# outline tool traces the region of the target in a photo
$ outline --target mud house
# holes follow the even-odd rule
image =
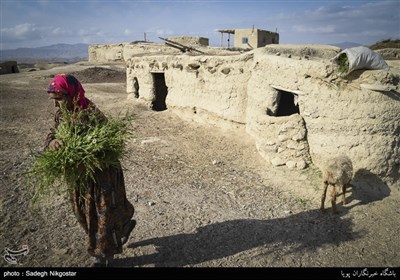
[[[337,47],[314,45],[269,45],[246,52],[227,52],[197,45],[202,53],[191,52],[183,53],[176,49],[160,44],[143,43],[130,45],[96,46],[96,55],[92,57],[92,62],[103,62],[107,55],[114,55],[117,47],[126,64],[128,98],[133,99],[146,104],[154,110],[173,110],[183,116],[213,123],[232,125],[243,128],[253,139],[260,154],[273,166],[284,166],[290,169],[304,169],[311,165],[319,167],[331,156],[342,153],[348,155],[354,163],[355,172],[377,175],[390,186],[399,189],[400,145],[400,95],[398,91],[399,71],[394,68],[388,71],[380,70],[357,71],[349,75],[346,79],[340,78],[334,73],[330,59],[340,51]]]
[[[368,71],[359,71],[347,80],[339,79],[334,73],[329,59],[339,52],[337,47],[308,45],[271,45],[242,54],[229,56],[207,55],[151,55],[143,57],[132,57],[127,60],[127,92],[146,103],[155,110],[176,109],[190,115],[203,116],[209,120],[219,120],[245,127],[247,133],[251,135],[260,154],[273,166],[285,166],[291,169],[303,169],[312,164],[319,166],[330,156],[342,153],[349,155],[354,163],[355,169],[373,173],[386,180],[389,185],[398,184],[400,160],[400,95],[393,86],[398,83],[398,73],[380,70]]]
[[[227,41],[227,47],[231,47],[230,36],[232,34],[234,38],[234,42],[233,47],[238,48],[243,48],[247,49],[248,48],[252,49],[261,47],[265,46],[269,44],[279,44],[279,35],[277,32],[273,32],[259,29],[251,28],[253,29],[222,29],[217,31],[221,34],[221,47],[223,47],[224,35],[226,33],[228,38]]]

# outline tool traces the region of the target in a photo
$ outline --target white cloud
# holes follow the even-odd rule
[[[79,29],[77,32],[78,36],[74,36],[72,37],[79,38],[83,38],[83,37],[87,38],[92,37],[92,38],[101,37],[112,37],[114,33],[110,32],[106,32],[98,28],[90,28],[88,29]]]
[[[57,28],[54,28],[51,32],[52,35],[57,36],[62,36],[68,33],[63,29],[59,27],[55,27]]]
[[[105,32],[101,31],[99,31],[95,33],[96,36],[101,37],[107,37],[108,36]]]
[[[157,31],[156,29],[156,34],[162,36],[168,35],[172,35],[173,33],[173,31],[169,29],[158,29]]]
[[[332,25],[323,26],[311,27],[307,27],[303,25],[296,25],[292,27],[294,28],[293,29],[298,32],[309,33],[317,33],[324,34],[333,33],[336,31],[334,26]]]
[[[383,36],[387,36],[387,32],[386,32],[382,30],[366,30],[368,31],[363,31],[361,34],[367,37],[374,37],[378,36],[382,37]]]
[[[382,39],[389,38],[398,38],[400,22],[400,15],[398,12],[400,8],[400,1],[394,1],[347,1],[317,2],[314,6],[310,5],[307,10],[299,11],[295,13],[291,10],[278,13],[274,16],[268,19],[269,26],[275,24],[281,33],[281,43],[297,43],[301,42],[306,43],[328,43],[337,42],[344,39],[363,44],[371,44]]]
[[[23,23],[25,24],[20,24],[10,28],[2,28],[1,31],[2,40],[7,41],[13,42],[24,41],[28,40],[35,39],[42,37],[42,33],[43,29],[38,28],[35,24],[27,23]]]
[[[2,42],[5,47],[9,44],[14,43],[18,44],[25,43],[30,43],[40,41],[50,41],[56,38],[60,38],[72,36],[74,34],[70,31],[68,31],[60,27],[48,26],[37,26],[36,24],[28,23],[22,23],[24,24],[19,24],[13,27],[5,28],[1,29]]]
[[[79,36],[87,36],[93,34],[93,32],[88,31],[90,30],[84,29],[79,29],[77,33]]]

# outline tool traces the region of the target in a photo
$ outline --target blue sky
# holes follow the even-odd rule
[[[36,47],[62,43],[73,44],[77,43],[100,44],[119,43],[143,40],[145,32],[148,41],[160,42],[159,37],[185,35],[206,37],[210,39],[210,45],[219,46],[220,36],[216,29],[256,28],[280,32],[280,44],[328,44],[349,41],[367,45],[383,39],[391,38],[396,39],[400,38],[400,0],[377,1],[361,0],[337,1],[310,1],[234,0],[205,0],[201,1],[143,0],[120,1],[90,0],[71,1],[63,0],[1,0],[1,26],[0,49],[13,49],[21,47]]]

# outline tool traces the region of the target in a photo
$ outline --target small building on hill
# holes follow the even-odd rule
[[[19,73],[19,68],[18,70],[17,62],[15,61],[5,61],[0,63],[0,74],[6,74],[15,73]]]
[[[256,48],[263,47],[269,44],[279,44],[279,34],[276,32],[274,32],[258,29],[251,28],[253,29],[226,29],[218,30],[221,34],[221,48],[223,45],[223,35],[224,33],[228,34],[228,46],[226,47],[231,47],[230,34],[234,34],[234,42],[233,46],[236,48],[254,49]]]

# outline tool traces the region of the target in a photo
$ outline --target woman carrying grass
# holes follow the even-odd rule
[[[73,75],[59,74],[52,79],[48,86],[49,97],[54,100],[56,109],[54,126],[46,138],[46,149],[51,152],[51,162],[61,162],[63,177],[67,182],[69,195],[73,210],[80,224],[88,235],[88,253],[95,258],[92,266],[107,266],[113,255],[122,253],[122,247],[127,241],[131,232],[137,223],[132,219],[134,212],[134,206],[127,200],[123,172],[119,161],[120,151],[122,146],[118,138],[119,128],[106,118],[89,99],[84,96],[85,92],[80,82]],[[113,127],[118,129],[112,131]],[[111,132],[111,136],[106,133]]]

